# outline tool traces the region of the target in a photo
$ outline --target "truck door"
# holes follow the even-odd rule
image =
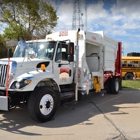
[[[67,55],[67,47],[68,45],[64,43],[60,43],[59,42],[58,47],[56,51],[56,54],[54,58],[55,58],[54,61],[53,69],[55,77],[57,80],[59,84],[60,85],[71,84],[73,81],[73,62],[68,62]]]

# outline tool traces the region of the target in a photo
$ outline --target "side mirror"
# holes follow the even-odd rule
[[[69,44],[68,42],[67,54],[67,58],[69,62],[73,62],[74,60],[74,44],[75,43],[71,42]]]
[[[74,55],[68,55],[67,58],[69,62],[73,62],[74,60]]]
[[[33,50],[28,52],[28,57],[32,59],[36,57],[36,55],[34,51]]]
[[[8,58],[12,57],[12,49],[10,48],[8,48],[7,56]]]
[[[75,43],[71,42],[69,44],[68,42],[67,55],[74,55],[74,44]]]

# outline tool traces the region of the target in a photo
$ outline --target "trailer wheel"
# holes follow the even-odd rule
[[[120,87],[119,79],[114,77],[111,81],[110,88],[111,94],[118,94],[119,92],[119,85]]]
[[[45,122],[50,120],[54,116],[56,111],[57,105],[58,100],[57,95],[54,90],[49,87],[39,87],[38,89],[37,87],[31,95],[29,99],[28,106],[28,111],[32,119],[39,122]]]
[[[131,72],[127,73],[126,72],[124,79],[127,80],[133,80],[134,75],[132,74],[134,73],[129,73]]]

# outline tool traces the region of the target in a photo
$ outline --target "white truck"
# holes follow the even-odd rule
[[[46,39],[40,40],[24,41],[20,41],[17,46],[14,53],[13,57],[10,58],[0,59],[0,110],[4,110],[7,111],[23,104],[27,104],[29,113],[33,120],[41,122],[45,122],[51,119],[54,115],[58,106],[62,103],[69,102],[74,100],[77,101],[81,100],[83,95],[88,95],[90,90],[94,90],[95,92],[99,92],[103,89],[106,89],[107,93],[118,94],[120,86],[121,76],[121,42],[117,42],[109,38],[104,35],[103,31],[97,32],[80,31],[72,30],[62,31],[50,34],[46,36]]]

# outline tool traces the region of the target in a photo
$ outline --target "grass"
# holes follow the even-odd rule
[[[140,89],[140,79],[134,81],[132,80],[122,80],[122,88],[131,88]]]

